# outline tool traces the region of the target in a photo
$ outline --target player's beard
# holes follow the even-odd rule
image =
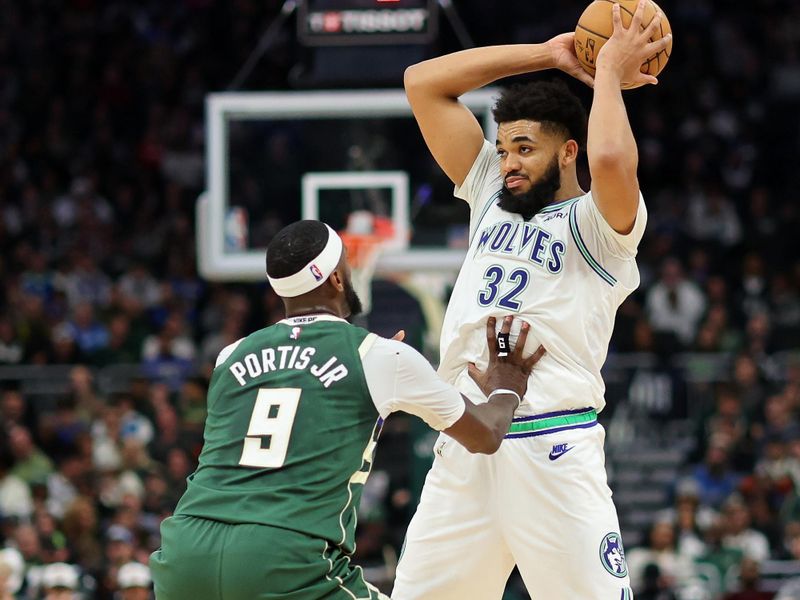
[[[349,319],[358,315],[363,311],[362,303],[352,284],[352,280],[348,277],[344,284],[344,288],[345,300],[350,311]]]
[[[533,183],[528,191],[515,194],[503,185],[500,195],[499,205],[503,210],[520,214],[525,220],[529,220],[543,208],[554,201],[556,192],[560,189],[561,183],[558,156],[556,155],[549,164],[545,172],[539,180]]]

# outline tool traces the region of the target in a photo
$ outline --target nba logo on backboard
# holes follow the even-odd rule
[[[324,277],[320,269],[314,264],[312,264],[309,268],[312,274],[317,282],[321,281]]]

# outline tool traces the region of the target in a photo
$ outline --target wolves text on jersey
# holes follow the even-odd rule
[[[325,388],[347,376],[349,371],[346,366],[340,363],[337,357],[333,356],[321,365],[311,364],[311,358],[316,354],[316,348],[312,347],[290,346],[279,346],[275,348],[262,348],[260,357],[255,353],[249,353],[240,360],[230,365],[229,369],[241,387],[247,384],[245,377],[254,378],[273,371],[284,369],[304,370],[308,368],[311,374],[318,378]]]
[[[526,257],[529,262],[554,274],[559,273],[563,267],[563,259],[566,249],[565,242],[552,237],[551,233],[531,223],[523,223],[507,221],[496,223],[483,229],[479,234],[475,250],[474,257],[484,253],[501,254],[512,254]]]

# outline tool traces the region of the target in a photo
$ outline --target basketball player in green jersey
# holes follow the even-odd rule
[[[300,221],[281,230],[267,250],[267,274],[272,287],[284,299],[286,319],[227,346],[219,355],[210,383],[204,445],[197,468],[174,512],[161,526],[162,546],[150,558],[157,600],[363,600],[387,598],[365,581],[361,569],[350,564],[361,490],[368,476],[383,418],[398,410],[418,415],[434,428],[445,431],[472,452],[492,453],[498,448],[525,391],[529,373],[544,351],[540,349],[528,358],[521,356],[529,326],[524,324],[515,351],[504,347],[512,320],[506,317],[501,331],[507,335],[496,338],[494,318],[485,329],[492,359],[485,373],[472,368],[473,376],[489,400],[475,405],[440,379],[422,355],[400,341],[381,338],[343,320],[361,310],[350,280],[350,271],[339,235],[320,221]]]

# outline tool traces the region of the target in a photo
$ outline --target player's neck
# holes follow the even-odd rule
[[[297,310],[290,312],[286,312],[286,318],[291,318],[295,317],[312,315],[317,314],[327,314],[342,318],[342,315],[335,311],[327,308],[318,307],[314,307],[306,310]]]
[[[585,191],[580,186],[576,178],[575,180],[569,183],[563,183],[555,195],[553,202],[553,204],[561,202],[584,195]]]
[[[346,315],[341,314],[341,311],[332,306],[325,304],[315,304],[317,305],[295,306],[286,305],[285,317],[288,318],[321,314],[328,314],[340,318],[346,318]]]

